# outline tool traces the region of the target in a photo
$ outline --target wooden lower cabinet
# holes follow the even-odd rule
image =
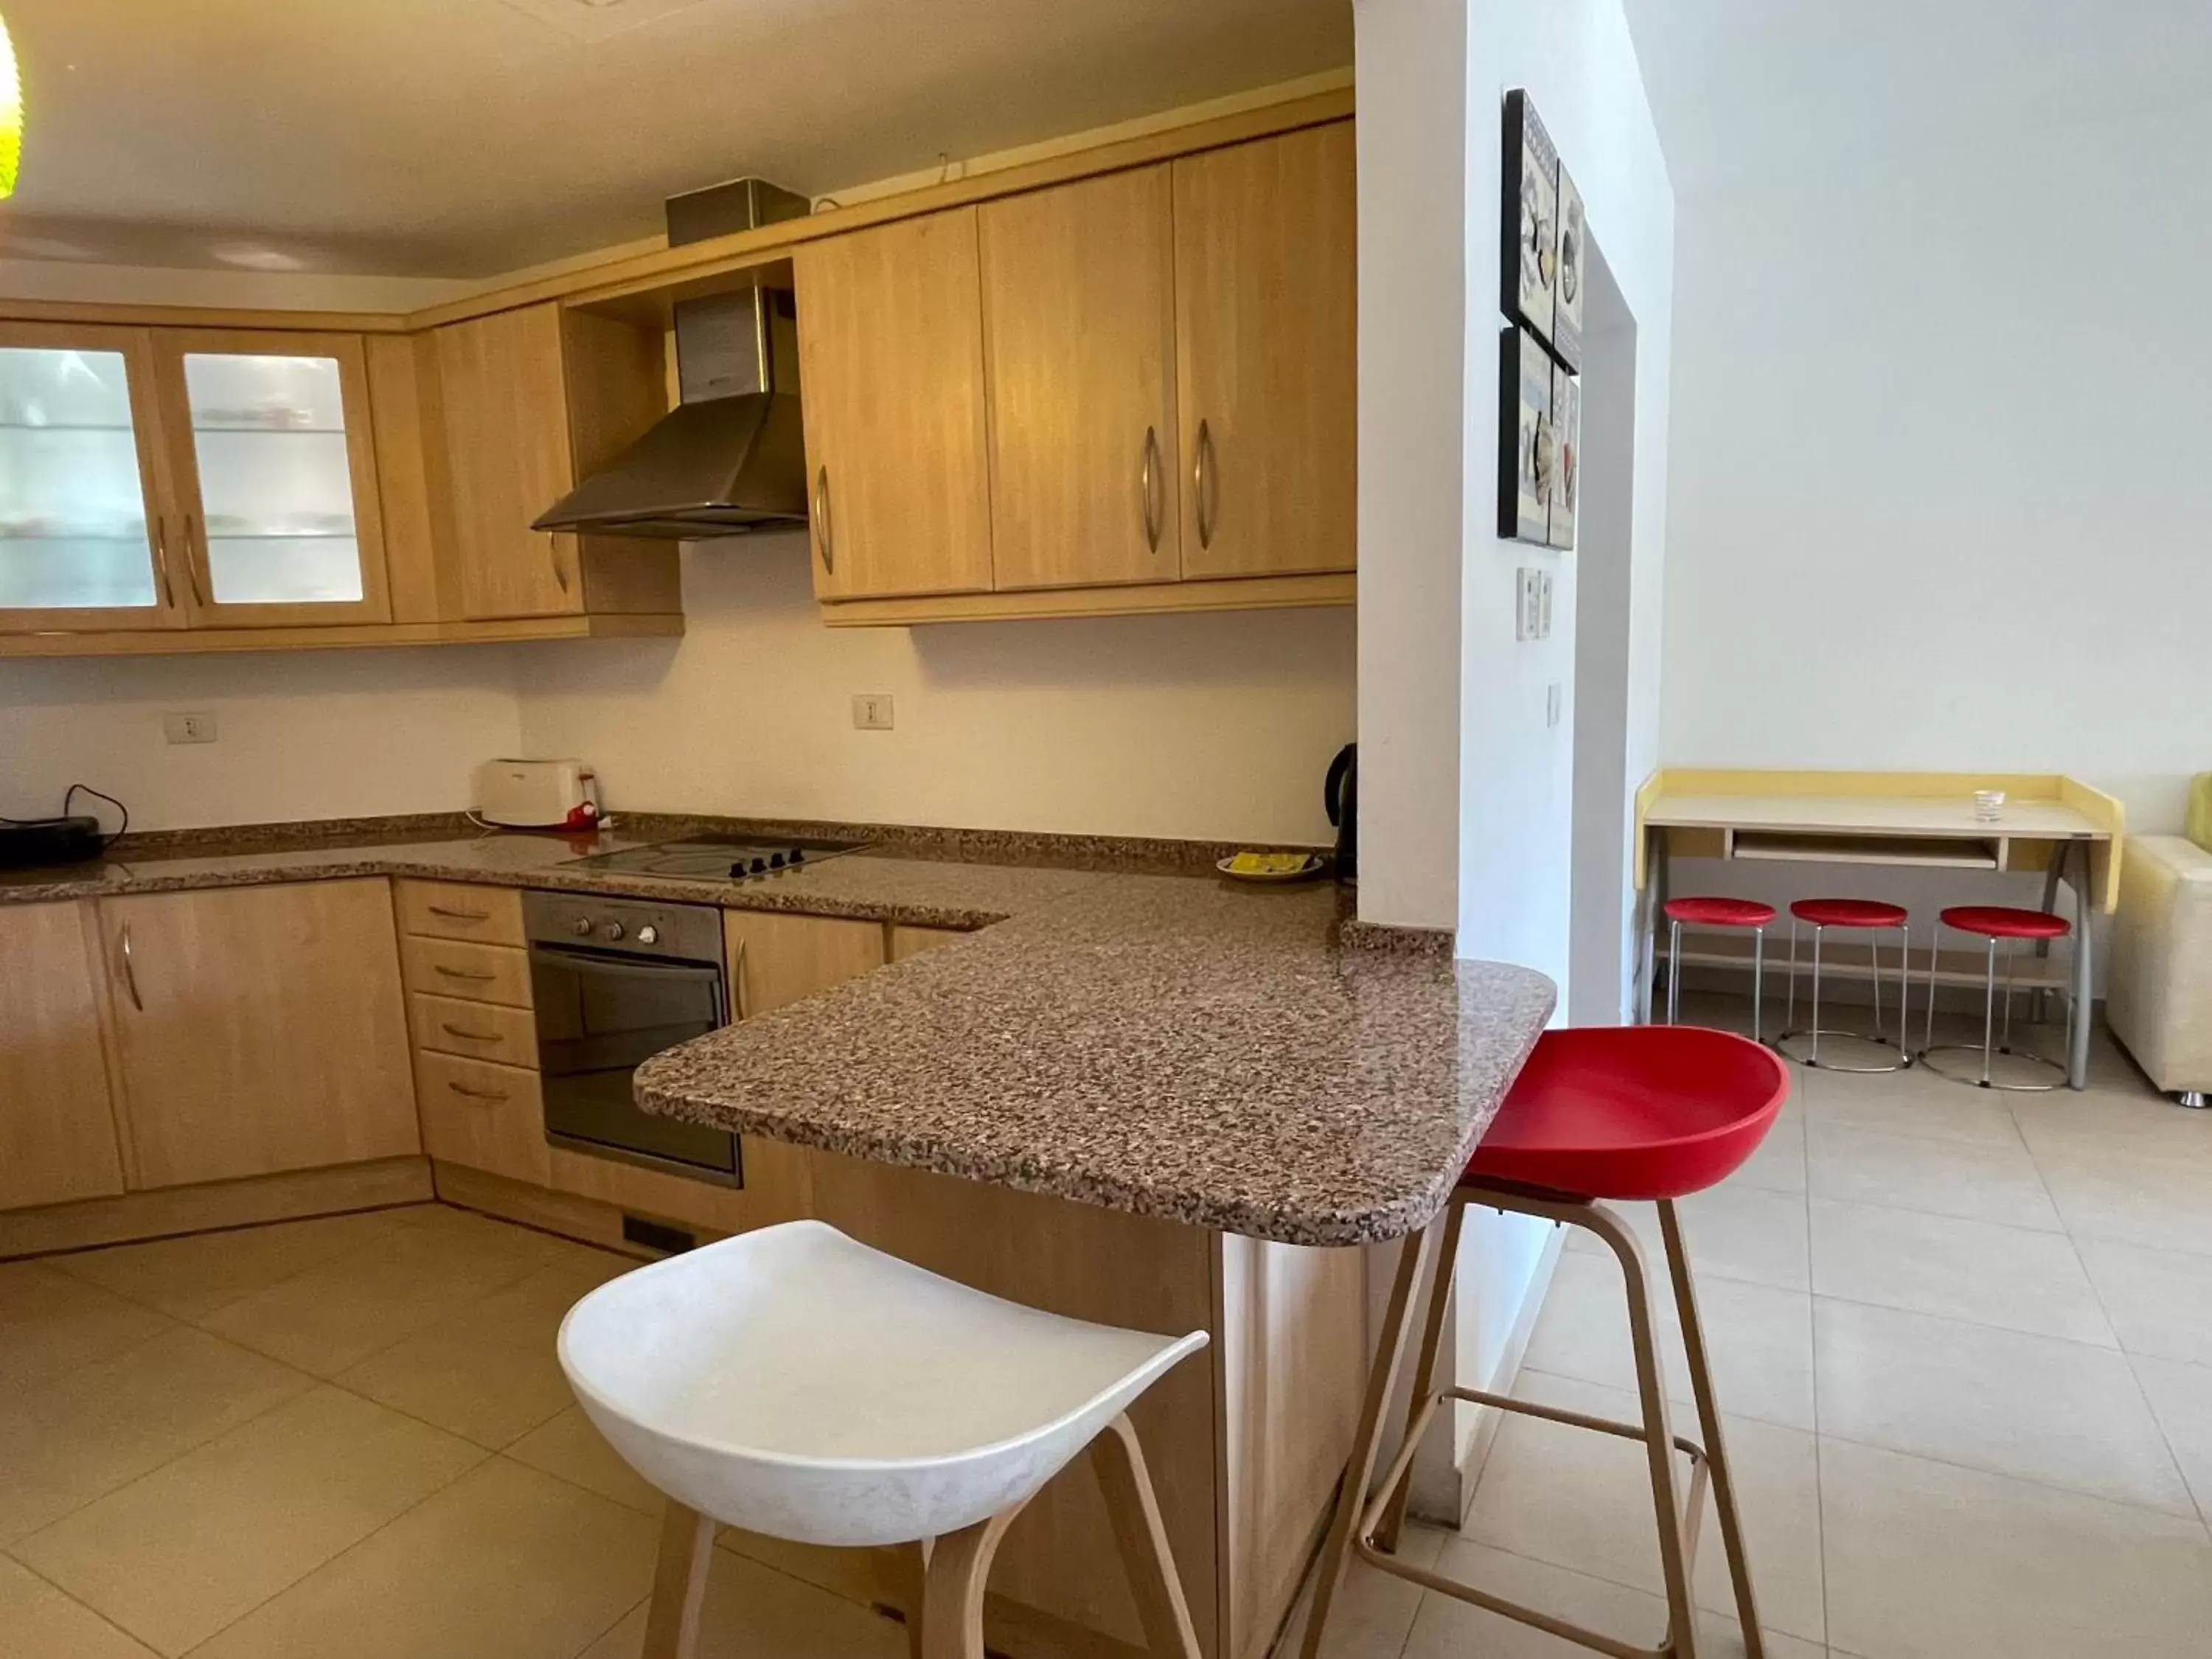
[[[885,965],[885,928],[878,922],[774,912],[732,910],[725,913],[725,934],[732,1018],[750,1018],[804,999]]]
[[[0,908],[0,1209],[60,1203],[118,1194],[125,1185],[101,1037],[100,980],[87,908],[75,902]]]
[[[132,1187],[157,1188],[413,1154],[420,1151],[395,938],[386,882],[362,879],[135,896],[97,902],[124,1118],[135,1161]]]
[[[457,1163],[539,1185],[550,1185],[551,1173],[544,1128],[542,1094],[538,1073],[532,1070],[429,1052],[418,1052],[415,1060],[423,1147],[434,1159]]]
[[[969,935],[963,930],[900,924],[887,924],[885,928],[888,960],[896,963],[957,942]]]

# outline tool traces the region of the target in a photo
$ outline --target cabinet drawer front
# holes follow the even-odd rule
[[[516,890],[401,878],[394,884],[400,930],[411,936],[465,940],[519,947],[525,943],[520,891]]]
[[[527,954],[520,949],[409,936],[401,942],[404,976],[409,990],[518,1008],[533,1006]]]
[[[415,1044],[418,1049],[474,1058],[535,1070],[538,1066],[535,1024],[532,1010],[460,1000],[417,992],[410,994],[410,1015]]]
[[[532,1071],[438,1054],[417,1053],[416,1066],[423,1150],[434,1158],[454,1162],[542,1186],[550,1184],[550,1175],[538,1076]]]

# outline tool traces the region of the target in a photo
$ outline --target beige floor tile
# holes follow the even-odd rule
[[[1463,1534],[1471,1541],[1520,1553],[1656,1595],[1662,1592],[1657,1534],[1644,1451],[1629,1440],[1528,1419],[1509,1417],[1501,1425],[1480,1477]],[[1811,1642],[1824,1636],[1816,1457],[1813,1435],[1733,1416],[1724,1420],[1764,1624]],[[1622,1391],[1525,1373],[1519,1391],[1524,1397],[1632,1421],[1637,1413],[1635,1397]],[[1716,1524],[1710,1516],[1697,1563],[1696,1589],[1699,1606],[1725,1613],[1735,1605]],[[1694,1418],[1677,1413],[1675,1432],[1695,1435]]]
[[[27,1394],[0,1400],[0,1544],[40,1528],[307,1389],[310,1377],[191,1328],[173,1326],[151,1340]]]
[[[197,1650],[195,1659],[570,1659],[617,1622],[650,1588],[656,1526],[643,1516],[504,1459],[493,1458],[304,1578]]]
[[[1802,1117],[1778,1118],[1752,1157],[1729,1178],[1725,1185],[1753,1187],[1778,1192],[1802,1194],[1807,1190],[1806,1129]]]
[[[2131,1157],[2185,1164],[2200,1170],[2212,1169],[2212,1113],[2188,1110],[2140,1088],[2094,1087],[2086,1091],[2063,1091],[2008,1097],[2010,1111],[2031,1151],[2039,1157]]]
[[[2130,1357],[2130,1364],[2203,1517],[2212,1522],[2212,1368],[2137,1355]]]
[[[1853,1075],[1831,1072],[1812,1073],[1805,1090],[1808,1121],[1924,1139],[2018,1146],[2021,1134],[2002,1100],[1986,1092],[1953,1083],[1918,1066],[1888,1075]]]
[[[0,1409],[26,1391],[150,1339],[173,1327],[165,1316],[37,1261],[18,1261],[0,1266]]]
[[[1322,1659],[1396,1659],[1404,1647],[1425,1596],[1419,1585],[1377,1571],[1354,1558],[1348,1566],[1345,1582],[1332,1604]],[[1401,1540],[1399,1559],[1419,1567],[1434,1567],[1451,1533],[1410,1521]],[[1310,1579],[1275,1651],[1283,1656],[1299,1653],[1310,1610]]]
[[[2122,1346],[2131,1352],[2212,1366],[2212,1270],[2202,1256],[2093,1238],[2077,1241],[2077,1248]]]
[[[316,1266],[386,1239],[400,1223],[394,1212],[371,1212],[176,1237],[55,1257],[52,1267],[182,1320],[197,1321],[222,1307]]]
[[[570,1482],[647,1516],[659,1516],[665,1498],[629,1467],[599,1434],[579,1406],[570,1406],[507,1448],[505,1455],[529,1467]]]
[[[463,1473],[486,1455],[476,1446],[334,1388],[322,1387],[301,1395],[13,1546],[15,1553],[65,1590],[164,1655],[184,1653]]]
[[[696,1659],[907,1659],[905,1625],[830,1593],[726,1551],[717,1551],[713,1562]],[[580,1659],[639,1659],[644,1636],[646,1609],[642,1602],[581,1655]]]
[[[2086,1157],[2053,1152],[2038,1156],[2040,1171],[2068,1230],[2078,1237],[2102,1237],[2160,1248],[2212,1255],[2212,1161],[2203,1164],[2144,1158]]]
[[[1555,1565],[1455,1538],[1445,1545],[1437,1569],[1468,1583],[1638,1644],[1656,1644],[1662,1639],[1668,1619],[1664,1599]],[[1571,1659],[1591,1650],[1438,1593],[1425,1596],[1404,1651],[1404,1659]],[[1707,1612],[1699,1618],[1700,1659],[1741,1659],[1745,1649],[1735,1619]],[[1826,1650],[1819,1644],[1770,1630],[1763,1632],[1767,1659],[1821,1659]]]
[[[393,1229],[389,1237],[307,1271],[222,1309],[203,1322],[210,1331],[326,1378],[530,1275],[548,1260],[537,1235],[455,1212],[453,1223],[414,1223]]]
[[[2201,1522],[1826,1437],[1821,1442],[1821,1491],[1831,1640],[1839,1652],[1890,1659],[2203,1659],[2212,1627],[2212,1543]]]
[[[1678,1208],[1692,1267],[1701,1281],[1717,1276],[1801,1291],[1808,1288],[1806,1214],[1803,1194],[1741,1184],[1732,1181],[1678,1201]],[[1613,1206],[1627,1218],[1638,1237],[1656,1283],[1664,1285],[1668,1277],[1656,1206],[1647,1203],[1622,1203]],[[1610,1247],[1587,1229],[1570,1229],[1568,1248],[1577,1254],[1614,1260]]]
[[[2117,1341],[2072,1242],[2062,1235],[1883,1207],[1814,1199],[1811,1202],[1813,1286],[1815,1293],[2114,1346]]]
[[[495,1449],[504,1448],[572,1404],[574,1399],[556,1358],[556,1340],[562,1320],[576,1301],[618,1269],[610,1267],[590,1272],[564,1265],[545,1267],[337,1374],[341,1385]]]
[[[82,1605],[16,1563],[0,1557],[0,1651],[9,1659],[151,1659],[150,1650]]]
[[[1910,1210],[2045,1231],[2060,1231],[2062,1223],[2033,1160],[2021,1144],[1940,1140],[1855,1128],[1825,1121],[1812,1127],[1807,1149],[1810,1192],[1816,1197]]]
[[[1717,1395],[1728,1413],[1808,1430],[1814,1428],[1810,1296],[1711,1276],[1698,1280],[1698,1299],[1707,1332]],[[1607,1259],[1568,1253],[1561,1256],[1523,1362],[1534,1370],[1627,1389],[1636,1386],[1624,1291],[1618,1267]],[[1659,1313],[1670,1398],[1687,1404],[1693,1397],[1671,1299]]]
[[[1818,1297],[1814,1309],[1820,1432],[2185,1516],[2195,1513],[2191,1497],[2124,1355],[2110,1349],[1897,1310]]]

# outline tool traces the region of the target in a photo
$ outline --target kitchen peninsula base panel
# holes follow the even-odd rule
[[[38,1208],[0,1212],[0,1259],[140,1242],[161,1237],[423,1202],[434,1197],[430,1161],[418,1155],[364,1163],[127,1194]]]

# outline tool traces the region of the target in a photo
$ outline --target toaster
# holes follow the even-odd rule
[[[506,828],[574,830],[595,829],[600,811],[596,775],[589,767],[574,759],[500,758],[482,763],[474,772],[474,815],[487,824]]]

